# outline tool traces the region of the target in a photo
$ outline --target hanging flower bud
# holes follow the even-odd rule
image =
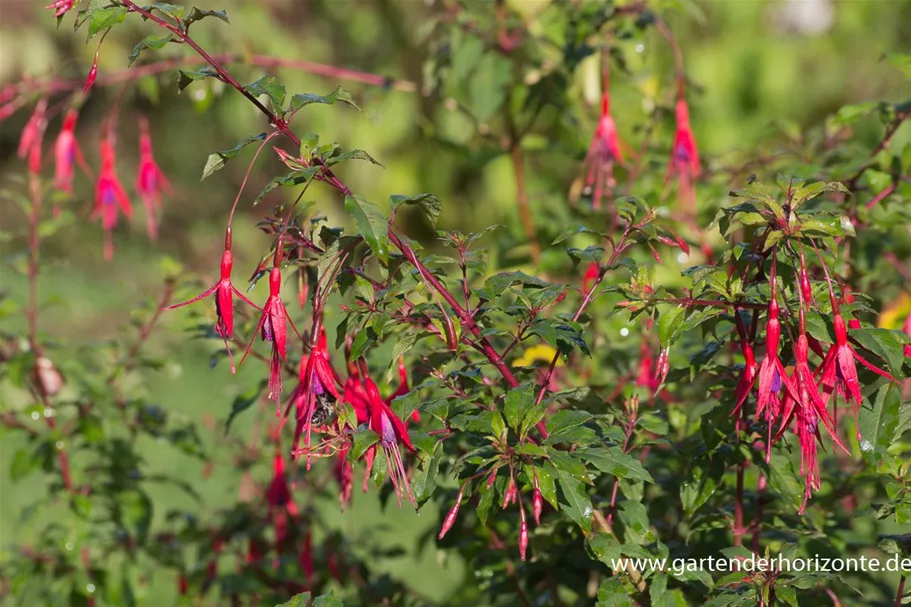
[[[583,295],[588,295],[600,274],[600,267],[598,263],[593,261],[587,266],[582,283],[582,291]]]
[[[83,89],[83,94],[87,94],[94,84],[97,77],[98,67],[98,63],[100,48],[100,43],[98,51],[97,49],[94,58],[93,63],[88,73]]]
[[[535,478],[535,484],[532,497],[533,511],[533,515],[536,525],[540,525],[540,519],[543,509],[543,495],[538,485],[537,478]]]
[[[464,485],[458,493],[455,503],[448,512],[444,519],[438,538],[441,541],[452,527],[456,520],[459,511],[460,505],[463,495]]]
[[[520,557],[523,562],[526,561],[526,556],[529,538],[528,527],[524,508],[520,508],[520,518],[519,541],[519,549]]]
[[[605,91],[602,95],[599,122],[584,161],[587,172],[585,184],[585,192],[592,195],[593,209],[600,209],[602,200],[606,196],[610,196],[616,184],[613,172],[615,162],[626,165],[620,149],[620,143],[615,123],[610,111],[610,94]]]
[[[59,18],[65,15],[68,11],[72,9],[76,2],[76,0],[57,0],[44,8],[54,10],[54,17]]]
[[[29,159],[29,171],[34,174],[40,173],[41,143],[47,123],[46,112],[48,103],[46,99],[41,99],[37,104],[21,133],[17,151],[19,159]]]

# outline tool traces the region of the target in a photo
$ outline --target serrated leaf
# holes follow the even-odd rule
[[[88,17],[88,28],[87,41],[96,36],[100,32],[106,30],[122,22],[127,14],[127,9],[122,6],[112,6],[92,9]]]
[[[286,88],[274,75],[266,75],[250,84],[244,86],[244,90],[252,95],[257,96],[265,95],[269,98],[273,108],[279,110],[282,108],[286,95]]]
[[[139,57],[141,52],[146,49],[155,50],[161,49],[169,42],[173,40],[173,37],[169,35],[165,36],[153,35],[149,35],[135,45],[128,58],[128,65],[132,66]]]
[[[519,387],[511,389],[506,395],[505,399],[504,410],[505,419],[508,427],[512,429],[518,434],[520,424],[526,413],[534,406],[535,396],[533,384],[526,384]]]
[[[390,196],[389,200],[390,208],[394,211],[401,205],[418,206],[434,228],[442,211],[442,203],[435,195],[427,193],[422,193],[414,196],[394,195]]]
[[[568,515],[587,535],[591,530],[591,518],[593,510],[591,500],[585,489],[585,484],[559,468],[553,467],[554,473],[564,500],[560,504],[560,509]]]
[[[337,102],[343,102],[359,110],[359,106],[356,104],[348,91],[341,87],[337,87],[333,92],[325,96],[308,93],[302,94],[296,94],[292,96],[290,104],[290,111],[295,112],[303,107],[312,104],[326,104],[331,105]]]
[[[372,446],[378,442],[380,437],[377,433],[369,429],[357,432],[353,436],[353,442],[348,454],[348,461],[355,462],[360,459],[363,454]]]
[[[208,17],[214,17],[230,24],[228,17],[225,10],[205,10],[193,7],[187,17],[183,21],[184,27],[188,28],[191,24]]]
[[[580,449],[575,452],[576,457],[580,457],[601,471],[612,475],[618,478],[623,478],[654,483],[654,479],[638,460],[630,455],[623,452],[620,447],[601,448]]]
[[[892,443],[892,439],[899,422],[901,404],[901,388],[892,382],[881,387],[877,392],[874,401],[865,399],[858,414],[858,427],[860,434],[860,450],[866,462],[871,466],[881,462]]]
[[[186,70],[182,69],[178,70],[178,91],[181,92],[194,81],[200,80],[211,77],[216,78],[220,78],[217,72],[210,66],[205,66],[197,70]]]
[[[261,141],[265,139],[267,133],[259,133],[261,134],[246,137],[234,147],[228,150],[220,151],[209,155],[203,172],[201,180],[205,179],[212,174],[224,167],[225,163],[230,159],[236,157],[243,148],[252,143],[257,141]]]
[[[363,160],[382,167],[383,165],[372,157],[370,154],[363,150],[357,149],[335,155],[334,155],[326,159],[326,164],[331,166],[347,160]]]
[[[304,592],[293,597],[288,601],[279,605],[275,605],[275,607],[310,607],[310,602],[313,595],[309,592]]]
[[[354,219],[362,236],[377,258],[384,264],[388,262],[388,226],[387,221],[375,204],[357,196],[348,195],[345,199],[345,209]]]

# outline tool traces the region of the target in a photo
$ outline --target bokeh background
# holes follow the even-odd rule
[[[276,70],[290,91],[326,94],[340,84],[350,90],[363,112],[343,106],[313,106],[295,120],[297,130],[366,150],[382,164],[348,163],[340,172],[354,191],[381,203],[392,193],[435,192],[445,204],[439,225],[468,232],[492,224],[504,224],[522,240],[509,155],[476,144],[471,123],[436,96],[421,93],[431,43],[422,27],[434,0],[265,0],[261,1],[199,0],[197,7],[227,10],[231,25],[212,19],[194,25],[195,38],[211,52],[265,55],[318,62],[417,83],[413,93],[285,69]],[[67,204],[75,220],[44,244],[41,329],[63,343],[78,344],[113,338],[128,327],[137,303],[159,295],[163,273],[180,260],[188,272],[214,279],[226,217],[252,154],[252,146],[209,179],[199,181],[208,153],[233,147],[242,137],[267,130],[264,120],[242,97],[214,82],[197,83],[178,95],[174,71],[129,87],[96,88],[82,109],[77,135],[89,163],[96,168],[99,125],[122,98],[118,127],[118,169],[125,184],[133,184],[138,157],[138,115],[150,117],[156,158],[177,192],[165,201],[159,242],[148,243],[142,223],[117,228],[115,262],[103,261],[100,226],[89,221],[93,190],[86,177],[77,175],[77,196]],[[710,167],[747,155],[781,131],[815,125],[840,106],[869,99],[900,99],[906,82],[880,56],[911,47],[911,2],[897,0],[841,2],[823,0],[682,2],[663,4],[685,55],[694,131]],[[193,324],[183,313],[171,313],[149,349],[166,360],[149,395],[171,412],[211,424],[226,419],[233,397],[253,383],[262,371],[249,364],[234,377],[208,365],[216,344],[182,337]],[[39,0],[1,0],[0,5],[0,87],[23,78],[76,77],[87,72],[97,45],[57,24]],[[529,197],[538,224],[565,216],[566,192],[577,173],[597,119],[597,62],[589,61],[571,84],[578,107],[563,120],[560,140],[530,137],[526,144]],[[672,83],[673,59],[663,40],[652,30],[621,42],[632,67],[629,74],[615,68],[612,78],[613,112],[623,139],[637,146],[649,107]],[[434,512],[378,507],[375,495],[355,493],[353,508],[340,514],[335,499],[317,504],[332,524],[354,536],[366,528],[410,550],[438,523]],[[265,151],[253,171],[235,223],[235,266],[241,276],[253,271],[266,240],[252,226],[281,197],[277,194],[252,210],[250,200],[282,167],[274,155]],[[41,480],[10,484],[9,460],[19,446],[15,439],[0,439],[0,547],[27,539],[36,522],[26,517]],[[414,588],[430,597],[443,597],[471,574],[463,563],[442,562],[430,543],[414,557],[390,558],[376,565],[395,575],[407,575]],[[237,496],[239,482],[229,466],[217,466],[207,479],[198,461],[169,451],[161,456],[152,442],[147,449],[149,461],[163,470],[183,470],[210,509]],[[9,267],[22,262],[24,219],[17,205],[2,200],[0,229],[13,236],[0,243],[0,288],[25,301],[25,282]],[[100,75],[126,70],[130,49],[154,28],[133,18],[104,42],[99,61]],[[21,111],[0,124],[0,188],[24,167],[14,154],[28,111]],[[310,193],[334,225],[347,225],[340,199],[327,188],[314,188]],[[547,1],[513,0],[507,3],[529,16],[546,11]],[[238,64],[232,71],[243,82],[254,81],[266,70]],[[26,394],[0,383],[0,400],[25,405]],[[858,136],[876,142],[877,124],[857,123]],[[409,231],[427,242],[433,233],[416,218]],[[0,322],[14,328],[24,321],[19,314],[0,312]],[[250,433],[253,414],[232,426],[232,433]],[[173,579],[153,584],[164,601],[174,587]],[[177,492],[161,495],[165,505],[188,499]],[[217,451],[222,440],[215,430],[204,441]],[[171,57],[186,51],[171,45],[157,57]],[[49,138],[60,128],[57,120],[50,125]],[[661,135],[670,143],[672,124]],[[140,63],[156,61],[151,52]]]

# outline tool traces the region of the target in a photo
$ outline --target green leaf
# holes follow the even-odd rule
[[[258,97],[264,95],[268,96],[273,108],[279,110],[282,108],[286,95],[286,90],[284,85],[273,75],[266,75],[254,82],[244,86],[244,90],[250,94]]]
[[[680,486],[680,499],[686,514],[691,517],[714,494],[721,482],[725,468],[724,462],[719,459],[708,460],[702,459],[696,461],[686,479]]]
[[[246,137],[234,147],[228,150],[220,151],[209,155],[203,172],[201,180],[203,180],[222,168],[229,159],[236,157],[243,148],[252,143],[257,141],[261,141],[265,139],[267,133],[259,133],[261,134]]]
[[[884,59],[891,65],[901,71],[906,77],[911,78],[911,54],[899,53],[888,53],[884,55]]]
[[[658,333],[661,346],[665,348],[673,344],[680,332],[683,318],[686,313],[686,308],[682,306],[678,306],[666,311],[659,317],[658,326]]]
[[[535,404],[534,384],[526,384],[519,387],[511,389],[506,395],[505,400],[504,413],[506,421],[509,427],[519,434],[519,429],[521,422],[526,414]]]
[[[24,478],[36,469],[41,463],[41,459],[38,454],[30,454],[28,450],[24,448],[19,448],[13,456],[9,471],[11,481],[16,482]]]
[[[343,603],[341,599],[336,596],[334,592],[330,590],[326,595],[322,595],[316,598],[313,603],[313,607],[343,607]]]
[[[166,44],[175,39],[169,35],[164,36],[154,35],[149,35],[135,45],[128,58],[128,65],[132,66],[139,57],[141,52],[146,49],[157,50],[163,48]]]
[[[186,70],[182,69],[178,70],[178,91],[181,92],[190,84],[195,81],[211,77],[216,78],[220,78],[219,74],[211,67],[207,65],[197,70]]]
[[[604,448],[578,449],[575,454],[594,466],[599,470],[621,479],[623,478],[654,483],[654,479],[638,460],[628,454],[623,453],[622,449],[616,445],[612,447]]]
[[[860,443],[860,449],[866,462],[871,466],[880,463],[891,445],[895,430],[898,426],[901,406],[901,387],[891,382],[881,387],[877,392],[874,403],[865,399],[860,409],[858,420],[858,426],[861,438]]]
[[[267,385],[267,380],[261,380],[258,384],[246,392],[236,397],[232,404],[231,411],[225,425],[225,435],[227,435],[233,422],[237,415],[250,408],[258,399],[260,395]]]
[[[388,226],[387,221],[376,205],[357,196],[348,195],[345,199],[345,210],[354,218],[360,233],[378,259],[385,264],[388,260]]]
[[[341,87],[337,87],[333,92],[325,96],[307,93],[308,94],[296,94],[292,96],[290,104],[290,111],[295,112],[304,107],[311,104],[324,104],[331,105],[337,102],[343,102],[359,110],[360,109],[353,99],[348,91]]]
[[[597,603],[596,607],[634,607],[636,604],[630,596],[629,592],[621,579],[617,577],[611,577],[604,580],[598,588],[597,597]]]
[[[276,607],[310,607],[310,602],[312,596],[310,592],[304,592],[293,597],[288,601],[279,605],[274,606]]]
[[[161,2],[157,2],[148,7],[149,10],[156,10],[160,12],[164,15],[178,21],[182,20],[185,14],[185,7],[169,3]]]
[[[585,489],[585,484],[560,468],[552,467],[564,500],[560,505],[560,509],[568,515],[586,534],[591,531],[592,503]]]
[[[187,28],[192,24],[207,17],[214,17],[230,24],[228,17],[225,10],[203,10],[196,7],[193,7],[187,17],[183,21],[184,27]]]
[[[152,502],[146,493],[138,489],[133,489],[116,494],[116,509],[118,522],[124,526],[134,537],[141,544],[145,542],[149,532],[153,514],[153,507]]]
[[[96,36],[99,32],[106,30],[123,21],[127,13],[127,9],[122,6],[110,6],[112,7],[96,8],[92,10],[88,18],[88,30],[87,41]]]
[[[442,210],[442,203],[435,195],[427,193],[423,193],[415,196],[391,195],[389,201],[390,207],[394,213],[400,205],[418,206],[433,227],[435,227]]]
[[[331,166],[347,160],[363,160],[382,167],[383,165],[372,157],[370,154],[363,150],[357,149],[331,156],[326,159],[326,164]]]
[[[472,113],[479,122],[486,123],[501,107],[506,97],[508,87],[512,81],[512,64],[510,60],[496,53],[485,53],[474,70],[468,85],[469,87]]]
[[[877,328],[863,328],[852,330],[849,335],[865,348],[871,351],[887,362],[890,371],[893,376],[900,379],[902,375],[902,366],[904,359],[904,347],[908,342],[908,338],[900,331]],[[875,366],[879,366],[876,360],[866,359]],[[863,369],[858,363],[858,372]]]
[[[563,409],[558,411],[547,420],[546,427],[549,434],[555,434],[570,428],[584,424],[594,417],[588,412],[576,409]]]
[[[279,187],[294,187],[306,184],[311,181],[314,177],[321,169],[320,167],[311,167],[295,171],[287,175],[273,178],[259,193],[253,201],[252,206],[256,206],[271,191]],[[307,203],[298,205],[299,210],[313,203],[311,201]]]
[[[353,442],[348,454],[348,460],[355,463],[368,449],[379,441],[379,436],[375,431],[368,429],[353,434]]]
[[[825,192],[838,192],[850,194],[850,190],[840,182],[817,182],[796,189],[792,192],[791,201],[791,207],[795,210],[801,205]]]

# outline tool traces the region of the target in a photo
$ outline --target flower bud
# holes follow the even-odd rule
[[[462,496],[462,490],[460,490],[455,503],[449,511],[444,519],[438,538],[441,541],[454,524],[458,515]]]
[[[535,486],[533,493],[533,514],[536,525],[540,525],[540,518],[542,513],[543,507],[543,497],[539,487]]]
[[[83,94],[87,94],[92,87],[96,79],[98,70],[98,60],[99,54],[97,50],[96,52],[93,63],[88,73],[85,84],[83,90]]]
[[[520,509],[520,519],[519,542],[519,547],[520,557],[523,562],[526,561],[526,557],[528,542],[528,529],[524,509]]]

